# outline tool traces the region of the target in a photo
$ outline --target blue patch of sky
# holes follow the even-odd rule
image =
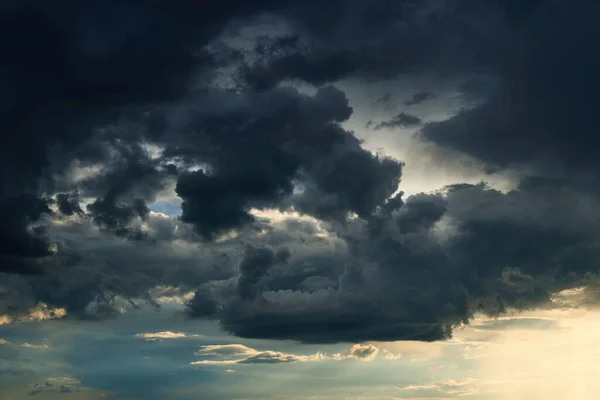
[[[154,212],[157,212],[165,214],[169,216],[181,216],[181,200],[170,200],[168,201],[159,201],[149,205],[149,209]]]

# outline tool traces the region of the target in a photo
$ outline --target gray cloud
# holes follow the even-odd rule
[[[289,256],[289,251],[286,247],[274,252],[268,248],[256,248],[249,245],[246,249],[244,256],[240,264],[240,269],[241,275],[238,281],[238,290],[242,299],[254,299],[256,296],[256,285],[261,278],[267,273],[268,269],[277,263],[286,263]]]
[[[595,42],[600,35],[595,19],[600,13],[600,8],[594,1],[576,1],[563,16],[563,1],[542,2],[523,16],[520,22],[528,27],[516,30],[510,39],[511,50],[501,52],[502,56],[489,65],[494,73],[487,80],[478,79],[463,90],[477,95],[479,105],[464,109],[452,118],[425,126],[422,132],[422,137],[449,148],[474,156],[492,168],[509,168],[519,166],[531,169],[531,173],[553,179],[561,176],[570,181],[594,176],[598,168],[597,161],[590,150],[594,145],[592,133],[596,125],[592,104],[600,86],[600,80],[595,71],[600,61],[593,50]],[[558,15],[562,15],[559,27],[554,24]]]
[[[343,216],[349,212],[367,213],[394,191],[400,176],[400,164],[391,160],[379,160],[361,148],[359,140],[351,133],[340,126],[352,113],[344,93],[332,87],[323,87],[312,96],[302,95],[294,88],[279,88],[260,93],[245,92],[238,94],[217,90],[196,99],[199,103],[180,125],[198,132],[193,138],[183,132],[165,138],[168,144],[164,156],[181,158],[190,163],[205,163],[207,170],[183,173],[178,180],[176,192],[183,199],[182,220],[194,225],[198,233],[207,239],[254,222],[255,218],[249,212],[251,208],[288,208],[297,204],[292,195],[296,186],[310,186],[310,193],[317,193],[329,198],[333,205],[328,209],[303,209],[304,212],[315,214],[325,218]],[[354,173],[347,168],[350,162],[365,164],[357,172],[365,175],[363,179],[369,186],[359,192],[355,183],[342,175]],[[372,183],[367,180],[375,175],[381,175]],[[391,187],[380,188],[383,179]],[[178,145],[179,140],[187,140],[185,147]],[[252,146],[253,152],[247,152],[248,146]]]
[[[424,122],[420,118],[413,115],[402,112],[393,117],[392,119],[375,124],[375,126],[371,120],[367,125],[367,127],[371,127],[373,124],[373,129],[378,130],[385,129],[406,128],[415,127],[420,125]]]
[[[58,207],[60,213],[64,215],[69,216],[76,214],[83,215],[83,211],[80,206],[79,201],[79,193],[76,191],[72,193],[60,193],[56,195],[56,200]]]
[[[237,298],[226,300],[218,316],[224,328],[240,336],[255,338],[290,339],[311,343],[352,342],[367,340],[437,340],[449,337],[454,326],[467,322],[479,311],[495,316],[511,308],[521,309],[545,306],[553,294],[566,288],[584,284],[587,265],[578,268],[571,261],[576,254],[588,251],[598,234],[594,221],[588,215],[599,215],[591,208],[566,216],[555,211],[556,205],[571,198],[571,193],[554,194],[554,202],[540,207],[540,200],[551,194],[544,190],[518,190],[505,194],[481,185],[456,185],[437,195],[417,195],[408,198],[405,204],[388,216],[374,217],[368,222],[360,220],[341,228],[348,251],[345,259],[337,260],[336,283],[307,291],[303,280],[278,291],[274,282],[262,288],[261,301],[247,302]],[[312,275],[316,277],[325,274],[317,270]],[[589,207],[598,207],[598,203],[592,202]]]

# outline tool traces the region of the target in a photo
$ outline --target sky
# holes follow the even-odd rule
[[[596,99],[599,92],[600,4],[594,0],[367,0],[224,0],[216,2],[9,0],[0,3],[0,314],[0,399],[226,400],[557,399],[596,399],[600,386],[595,371],[600,325],[600,205]]]

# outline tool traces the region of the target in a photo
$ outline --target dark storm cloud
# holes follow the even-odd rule
[[[479,69],[481,63],[496,59],[499,52],[506,51],[506,45],[503,36],[507,28],[503,20],[506,6],[501,2],[483,3],[466,0],[448,2],[429,0],[423,2],[376,0],[368,2],[351,0],[345,2],[333,1],[293,8],[283,13],[293,34],[272,37],[267,52],[263,44],[252,51],[253,56],[242,69],[242,76],[249,85],[257,89],[271,88],[279,82],[289,80],[301,80],[318,86],[347,78],[364,78],[370,80],[395,78],[405,74],[437,73],[447,76],[460,76]]]
[[[34,227],[30,225],[39,221],[43,215],[50,214],[50,209],[46,201],[29,194],[21,194],[1,201],[0,218],[2,222],[0,226],[0,263],[2,272],[40,273],[32,260],[38,257],[43,257],[51,254],[49,243],[43,229]]]
[[[384,129],[407,128],[416,127],[422,124],[423,121],[419,117],[409,114],[402,112],[393,117],[391,120],[383,121],[375,125],[373,129],[378,130]],[[374,124],[370,121],[367,125],[369,127]]]
[[[594,198],[569,190],[552,191],[544,187],[525,187],[505,194],[482,185],[454,185],[439,194],[410,196],[406,203],[390,215],[373,216],[369,222],[359,220],[339,230],[349,248],[345,259],[331,260],[330,264],[345,265],[339,268],[334,281],[322,278],[324,269],[313,270],[312,275],[319,284],[309,289],[303,281],[279,290],[274,276],[256,299],[249,302],[239,298],[226,298],[218,315],[223,327],[234,334],[249,338],[292,339],[309,343],[354,342],[369,340],[440,340],[450,336],[454,326],[466,323],[479,311],[494,316],[513,308],[522,309],[546,306],[554,292],[585,284],[588,271],[597,269],[597,265],[572,263],[577,254],[595,252],[600,205]],[[576,198],[580,208],[567,215],[558,211]],[[372,228],[378,219],[377,230]]]
[[[361,70],[374,74],[392,75],[442,56],[439,52],[451,52],[455,60],[460,53],[444,39],[456,36],[463,39],[461,46],[477,45],[485,38],[470,21],[493,17],[476,7],[470,5],[437,9],[434,3],[417,6],[408,2],[340,3],[336,1],[319,2],[225,1],[214,5],[208,13],[188,1],[172,6],[141,2],[88,2],[84,6],[65,0],[50,7],[43,2],[7,3],[1,10],[2,37],[9,38],[2,54],[2,118],[7,135],[3,135],[0,209],[15,213],[2,228],[4,242],[15,241],[2,257],[22,257],[26,248],[35,257],[48,254],[49,245],[41,232],[30,232],[29,225],[40,218],[39,207],[15,209],[12,204],[23,196],[38,198],[52,193],[56,185],[64,192],[73,190],[63,176],[75,160],[82,165],[109,163],[112,157],[101,144],[89,139],[125,114],[130,117],[166,101],[182,99],[195,84],[211,79],[215,67],[221,65],[220,54],[210,54],[206,47],[232,19],[262,12],[275,12],[287,20],[290,35],[260,41],[256,47],[257,61],[245,69],[251,87],[270,88],[284,78],[301,79],[320,85]],[[278,174],[274,174],[268,162],[242,158],[241,145],[224,153],[201,154],[200,161],[211,165],[214,175],[186,174],[178,186],[184,201],[183,219],[193,223],[202,235],[209,238],[220,232],[252,220],[246,208],[273,206],[292,190],[290,181],[298,169],[326,154],[334,142],[352,141],[335,123],[347,120],[350,112],[341,95],[330,88],[316,95],[315,104],[294,111],[295,94],[282,101],[289,108],[276,115],[270,115],[247,129],[275,130],[292,125],[290,138],[277,140],[272,133],[251,144],[266,150],[270,140],[272,149],[262,156],[286,158],[277,162]],[[98,196],[88,210],[101,226],[130,237],[128,223],[147,214],[146,198],[121,198],[125,188],[121,185]],[[171,143],[158,119],[137,134],[130,131],[116,133],[120,141],[138,141],[152,131],[146,139]],[[209,124],[220,126],[221,133],[229,128],[222,122],[233,115],[212,116],[212,121],[204,121],[195,128],[214,131]],[[224,164],[240,157],[242,161],[257,163],[246,171],[225,171]],[[194,187],[204,185],[216,194],[199,204]],[[248,126],[248,115],[239,115],[228,123]],[[197,149],[200,143],[194,138],[196,146],[179,141],[179,147]],[[140,166],[133,164],[118,177],[123,178]],[[313,126],[298,123],[299,119],[318,120]],[[16,269],[16,261],[2,263],[5,269]],[[215,138],[224,134],[209,135],[211,144],[222,145]],[[305,147],[320,147],[317,154],[308,154]],[[299,145],[301,151],[291,155],[289,147]],[[316,134],[328,138],[325,142],[316,143]],[[280,153],[273,150],[285,144],[289,149]],[[319,109],[329,109],[332,114],[320,114]],[[300,128],[314,134],[298,135]],[[213,213],[224,219],[212,221]],[[435,22],[436,15],[442,15],[441,23]],[[391,51],[397,45],[403,51]]]
[[[477,311],[496,316],[508,309],[546,306],[554,292],[587,284],[598,270],[600,203],[595,185],[599,165],[595,152],[595,97],[599,90],[597,42],[600,37],[600,6],[591,0],[533,2],[525,8],[512,1],[365,1],[221,1],[206,9],[190,2],[165,5],[149,2],[14,2],[0,6],[0,35],[8,39],[0,57],[0,115],[6,135],[0,135],[0,270],[11,272],[44,271],[44,276],[0,275],[0,312],[13,318],[24,316],[39,303],[66,308],[69,315],[106,317],[139,300],[155,305],[152,290],[157,287],[180,294],[197,290],[187,306],[192,316],[216,318],[229,333],[252,338],[290,339],[316,343],[377,340],[437,340],[449,337],[454,327],[468,322]],[[447,120],[424,124],[419,137],[481,161],[489,170],[516,169],[523,172],[518,187],[506,194],[482,185],[454,184],[436,193],[402,197],[399,185],[404,163],[367,152],[358,138],[344,126],[354,112],[344,92],[330,84],[343,79],[372,81],[430,73],[456,84],[464,108]],[[222,33],[229,20],[268,11],[285,29],[238,48]],[[150,212],[149,205],[173,187],[183,203],[180,219]],[[418,117],[402,113],[375,128],[415,127],[424,123]],[[295,211],[303,216],[275,222],[256,216],[255,210]],[[317,87],[304,91],[283,84],[300,80]],[[423,91],[405,103],[415,105],[432,97]]]
[[[434,225],[446,213],[447,203],[445,199],[438,195],[418,194],[410,197],[399,211],[397,215],[398,227],[404,232],[416,232],[420,230],[430,230]]]
[[[331,54],[309,56],[299,53],[278,57],[272,61],[261,64],[256,63],[251,66],[245,66],[242,71],[242,75],[246,83],[255,90],[264,90],[272,88],[278,84],[281,80],[302,80],[314,85],[318,86],[329,83],[348,76],[360,63],[358,55],[342,51]]]
[[[40,257],[48,254],[48,245],[42,235],[28,231],[28,224],[39,219],[41,204],[38,196],[52,187],[51,173],[69,160],[69,153],[89,137],[93,129],[111,122],[125,110],[177,98],[185,94],[195,75],[211,64],[202,49],[231,18],[251,14],[271,5],[269,1],[248,2],[230,1],[215,3],[209,12],[191,2],[179,3],[175,6],[135,1],[79,2],[64,0],[50,5],[43,1],[32,0],[24,2],[5,2],[0,9],[0,34],[3,38],[0,72],[0,112],[4,133],[0,142],[0,157],[3,163],[0,175],[0,213],[11,217],[2,218],[1,241],[2,271],[21,270],[25,257]]]
[[[164,296],[164,290],[154,291],[154,287],[171,288],[171,297],[182,296],[210,281],[231,278],[236,275],[238,245],[228,243],[221,248],[199,249],[196,244],[198,240],[191,229],[173,217],[150,215],[145,223],[148,227],[143,231],[149,241],[126,242],[113,235],[108,235],[98,230],[88,218],[70,218],[50,227],[48,233],[53,242],[57,244],[58,250],[56,255],[44,259],[41,265],[44,271],[42,276],[28,277],[0,274],[0,315],[7,315],[12,319],[28,315],[29,310],[40,301],[52,308],[65,308],[68,315],[78,317],[108,317],[114,315],[120,307],[137,308],[133,303],[146,302],[156,306],[156,299]]]
[[[429,100],[436,98],[436,94],[432,92],[421,92],[413,95],[410,99],[405,101],[404,104],[407,106],[411,106],[415,105],[420,104]]]
[[[342,128],[339,124],[348,119],[352,111],[343,92],[329,86],[318,89],[314,96],[304,95],[289,87],[275,89],[259,93],[247,92],[240,94],[219,91],[199,102],[212,101],[214,110],[201,108],[184,123],[199,134],[188,140],[185,149],[176,145],[168,147],[165,154],[207,163],[207,169],[182,174],[175,190],[183,200],[181,217],[183,221],[193,224],[199,234],[208,239],[235,228],[254,222],[255,218],[250,213],[250,209],[281,208],[295,206],[303,212],[323,218],[345,218],[350,211],[365,217],[396,190],[401,174],[401,163],[390,159],[379,159],[363,149],[353,133]],[[293,196],[294,186],[305,187],[304,195]]]
[[[190,316],[196,318],[208,317],[212,317],[216,314],[218,305],[214,299],[209,291],[205,289],[200,289],[195,292],[193,297],[187,305],[190,312]]]
[[[344,220],[349,210],[362,218],[366,218],[385,202],[397,189],[401,174],[402,164],[389,158],[381,158],[364,151],[351,148],[347,150],[342,148],[305,170],[310,175],[303,181],[302,192],[294,196],[294,203],[297,210],[324,220],[332,219]]]
[[[250,245],[246,248],[244,256],[240,264],[240,269],[241,275],[238,281],[237,289],[241,298],[245,300],[254,299],[257,293],[257,282],[266,274],[269,269],[277,263],[286,263],[289,256],[289,250],[285,248],[278,250],[277,253],[268,248],[257,248]]]
[[[510,202],[505,205],[505,210],[521,208],[520,223],[514,225],[508,222],[470,219],[462,226],[474,233],[456,244],[464,251],[469,250],[471,258],[487,265],[478,275],[498,274],[501,264],[520,268],[503,274],[506,283],[498,295],[505,300],[487,305],[502,311],[505,307],[504,301],[525,306],[543,303],[558,284],[547,276],[553,272],[557,279],[567,285],[586,285],[585,274],[596,274],[599,268],[596,244],[597,232],[593,225],[598,218],[598,193],[594,188],[599,166],[593,152],[597,122],[594,117],[594,100],[600,87],[600,80],[596,72],[600,63],[593,44],[600,39],[600,29],[595,21],[600,17],[600,7],[596,2],[583,0],[572,3],[560,1],[535,2],[525,9],[509,7],[510,21],[514,29],[510,41],[512,48],[490,65],[490,74],[473,76],[458,89],[468,105],[450,119],[426,125],[421,132],[421,137],[442,146],[471,156],[481,161],[490,170],[516,169],[524,172],[518,190],[510,194]],[[492,249],[486,244],[493,238],[505,244],[501,252]],[[497,205],[501,196],[495,194],[487,199]],[[520,259],[520,265],[509,263],[509,259]]]
[[[521,20],[522,28],[516,31],[511,43],[511,51],[501,53],[503,57],[490,65],[494,86],[471,84],[471,92],[476,91],[483,97],[478,106],[461,111],[454,118],[425,126],[421,136],[443,146],[472,155],[492,167],[507,168],[524,165],[534,169],[533,173],[547,176],[585,174],[597,175],[599,164],[595,155],[597,123],[595,116],[595,100],[600,89],[600,77],[596,71],[600,66],[600,58],[595,50],[595,44],[600,38],[600,29],[596,22],[600,16],[600,6],[597,2],[583,0],[568,4],[562,1],[544,1]]]

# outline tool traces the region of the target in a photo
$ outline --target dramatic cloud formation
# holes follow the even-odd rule
[[[595,21],[600,14],[600,6],[595,1],[578,1],[575,6],[566,8],[566,2],[558,1],[541,2],[534,12],[523,17],[527,26],[520,26],[507,37],[511,48],[489,64],[494,74],[490,77],[498,84],[485,86],[470,84],[466,92],[478,90],[483,98],[480,105],[462,110],[454,117],[426,127],[422,133],[423,137],[450,148],[467,153],[483,161],[491,168],[505,168],[521,166],[531,169],[530,174],[550,180],[539,184],[567,183],[571,185],[581,184],[587,179],[595,179],[598,164],[590,149],[594,144],[591,133],[595,128],[592,99],[600,86],[600,78],[594,73],[600,62],[600,58],[593,52],[594,44],[600,33]],[[555,25],[559,17],[560,25]]]
[[[0,5],[0,34],[8,39],[0,60],[0,115],[4,133],[0,141],[0,324],[49,319],[103,319],[115,317],[148,303],[157,309],[170,298],[185,304],[188,317],[215,320],[225,331],[245,338],[295,340],[306,343],[355,343],[402,340],[432,341],[450,338],[455,327],[466,324],[479,312],[496,317],[508,310],[566,306],[558,294],[580,289],[578,302],[588,305],[598,303],[600,199],[594,98],[600,89],[598,52],[600,5],[594,0],[516,2],[347,0],[221,1],[208,8],[193,2],[93,1],[80,4],[70,0],[48,3],[37,0]],[[513,188],[503,191],[486,183],[451,182],[435,192],[406,195],[402,192],[403,161],[367,150],[359,128],[372,118],[370,134],[400,135],[405,127],[417,130],[414,140],[451,157],[512,178]],[[197,363],[274,363],[308,361],[312,357],[249,348],[206,348],[201,351],[242,356],[236,360],[202,360]],[[395,357],[368,345],[357,345],[340,358]],[[351,89],[361,85],[378,88],[372,99],[350,98]],[[401,93],[392,92],[395,83],[417,82],[425,75],[429,84]],[[356,107],[375,103],[380,113],[356,122]],[[147,340],[173,339],[185,334],[167,331],[139,336]],[[176,204],[177,216],[160,213]],[[399,99],[399,110],[388,107],[392,99]]]

